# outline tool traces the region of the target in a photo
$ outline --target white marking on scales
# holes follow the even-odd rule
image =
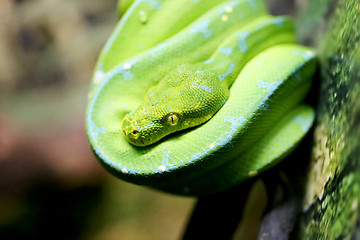
[[[159,165],[157,169],[163,172],[166,170],[166,166],[160,165],[160,167]]]
[[[131,68],[131,64],[129,63],[125,63],[123,66],[124,70],[129,70]]]
[[[121,75],[123,79],[127,81],[132,79],[134,76],[135,75],[131,72],[131,68],[135,65],[138,60],[136,59],[132,59],[132,60],[123,64],[122,67],[118,67],[111,71],[107,73],[106,74],[106,78],[110,79],[117,75]]]
[[[222,8],[218,11],[218,14],[221,15],[225,13],[229,13],[233,12],[233,8],[237,6],[240,3],[238,2],[230,2],[229,4]]]
[[[224,23],[225,22],[230,18],[226,15],[222,15],[221,19]]]
[[[230,6],[226,6],[225,9],[225,10],[227,13],[231,13],[233,10],[234,9]]]
[[[105,75],[106,74],[102,71],[96,71],[93,78],[93,82],[96,84],[99,84],[103,79]]]

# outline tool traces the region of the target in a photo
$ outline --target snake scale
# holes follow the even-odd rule
[[[295,34],[292,20],[284,16],[270,16],[262,0],[238,0],[234,1],[212,0],[136,0],[125,13],[104,48],[98,60],[90,90],[87,117],[87,134],[94,153],[105,168],[115,175],[124,180],[181,195],[203,195],[227,189],[275,165],[293,150],[310,128],[314,120],[314,110],[302,102],[311,86],[311,80],[316,68],[316,55],[312,49],[295,44]]]

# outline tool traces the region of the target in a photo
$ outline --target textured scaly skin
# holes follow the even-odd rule
[[[184,64],[179,67],[161,80],[157,85],[149,89],[145,96],[144,100],[139,108],[124,117],[122,129],[129,142],[138,146],[145,146],[153,143],[159,140],[165,136],[174,132],[199,125],[209,120],[225,103],[229,96],[229,90],[245,63],[258,53],[269,47],[277,44],[293,42],[293,25],[290,19],[282,17],[263,16],[247,24],[238,31],[230,35],[216,50],[210,58],[203,62],[192,65]]]
[[[312,125],[314,118],[313,108],[300,104],[311,85],[311,79],[316,66],[316,57],[312,49],[296,45],[291,21],[286,17],[269,17],[261,0],[237,0],[233,1],[213,0],[137,0],[127,11],[103,50],[97,65],[89,96],[89,106],[87,116],[87,131],[90,143],[100,162],[115,175],[130,182],[149,186],[173,193],[187,195],[201,195],[223,190],[239,183],[272,166],[285,157],[296,146]]]

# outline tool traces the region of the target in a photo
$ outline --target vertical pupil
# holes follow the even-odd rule
[[[176,114],[172,113],[170,113],[167,118],[167,122],[168,120],[169,124],[174,125],[176,125],[178,121],[178,116]]]

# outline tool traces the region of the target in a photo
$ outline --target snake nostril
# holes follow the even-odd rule
[[[140,136],[141,135],[140,131],[135,129],[135,130],[130,131],[129,133],[129,137],[132,139],[137,140]]]

